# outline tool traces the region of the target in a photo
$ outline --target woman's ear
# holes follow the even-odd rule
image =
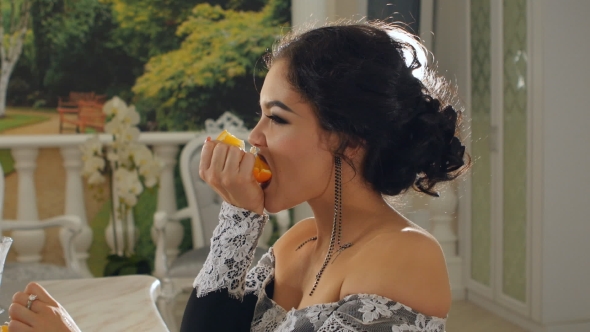
[[[326,144],[330,150],[336,153],[341,153],[345,157],[350,160],[355,160],[362,157],[364,153],[364,141],[352,139],[346,135],[340,134],[333,132],[326,132],[324,137]]]
[[[350,141],[346,142],[346,146],[343,153],[345,157],[346,157],[350,160],[355,162],[355,164],[358,164],[364,155],[364,150],[362,142],[355,142],[348,140]]]

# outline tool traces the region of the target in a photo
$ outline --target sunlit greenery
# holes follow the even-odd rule
[[[272,0],[259,12],[248,12],[223,9],[219,6],[212,6],[208,4],[196,5],[188,19],[178,28],[177,35],[185,38],[179,49],[152,58],[146,65],[146,73],[138,79],[133,89],[139,98],[150,101],[150,105],[155,105],[158,123],[165,129],[201,129],[206,118],[215,118],[225,111],[229,111],[239,114],[249,125],[254,121],[258,98],[254,80],[260,86],[263,74],[261,57],[271,46],[281,31],[281,18],[275,18],[276,8],[281,2]]]
[[[260,57],[288,23],[290,16],[290,0],[33,0],[31,29],[26,38],[22,55],[11,78],[8,93],[8,105],[56,107],[58,96],[65,96],[71,91],[90,91],[111,96],[117,95],[137,105],[143,120],[157,120],[161,130],[177,130],[198,128],[206,118],[215,117],[228,110],[245,117],[247,124],[251,124],[257,97],[252,76],[261,77]],[[259,70],[254,74],[257,62]]]

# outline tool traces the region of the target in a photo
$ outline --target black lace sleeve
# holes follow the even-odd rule
[[[236,207],[224,202],[220,212],[220,222],[214,232],[211,242],[211,249],[203,267],[192,285],[196,288],[192,292],[186,307],[181,326],[181,331],[249,331],[257,299],[257,292],[249,292],[245,295],[247,271],[252,262],[258,241],[268,217],[267,215],[261,215]]]
[[[230,332],[250,331],[251,324],[257,300],[257,296],[250,294],[244,296],[242,300],[235,299],[230,297],[226,289],[210,293],[203,297],[197,297],[196,293],[196,289],[193,289],[185,310],[180,330],[182,332],[200,332],[209,331]]]

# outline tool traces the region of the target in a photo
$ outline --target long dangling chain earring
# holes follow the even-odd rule
[[[342,162],[340,157],[335,157],[335,193],[334,214],[332,231],[328,250],[323,264],[316,276],[314,284],[308,296],[312,296],[317,287],[320,280],[327,266],[333,257],[335,244],[337,243],[338,247],[335,258],[344,250],[352,246],[352,243],[341,244],[342,230]],[[317,236],[307,240],[298,246],[297,250],[310,241],[317,240]]]

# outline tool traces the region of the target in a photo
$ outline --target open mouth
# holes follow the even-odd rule
[[[265,182],[260,184],[260,187],[264,190],[268,187],[271,181],[272,180],[269,180]]]
[[[264,182],[260,183],[260,185],[263,190],[267,188],[272,180],[272,175],[271,178],[268,180]],[[263,155],[259,154],[256,155],[267,165],[269,165],[266,159]],[[270,169],[270,166],[269,167]]]

